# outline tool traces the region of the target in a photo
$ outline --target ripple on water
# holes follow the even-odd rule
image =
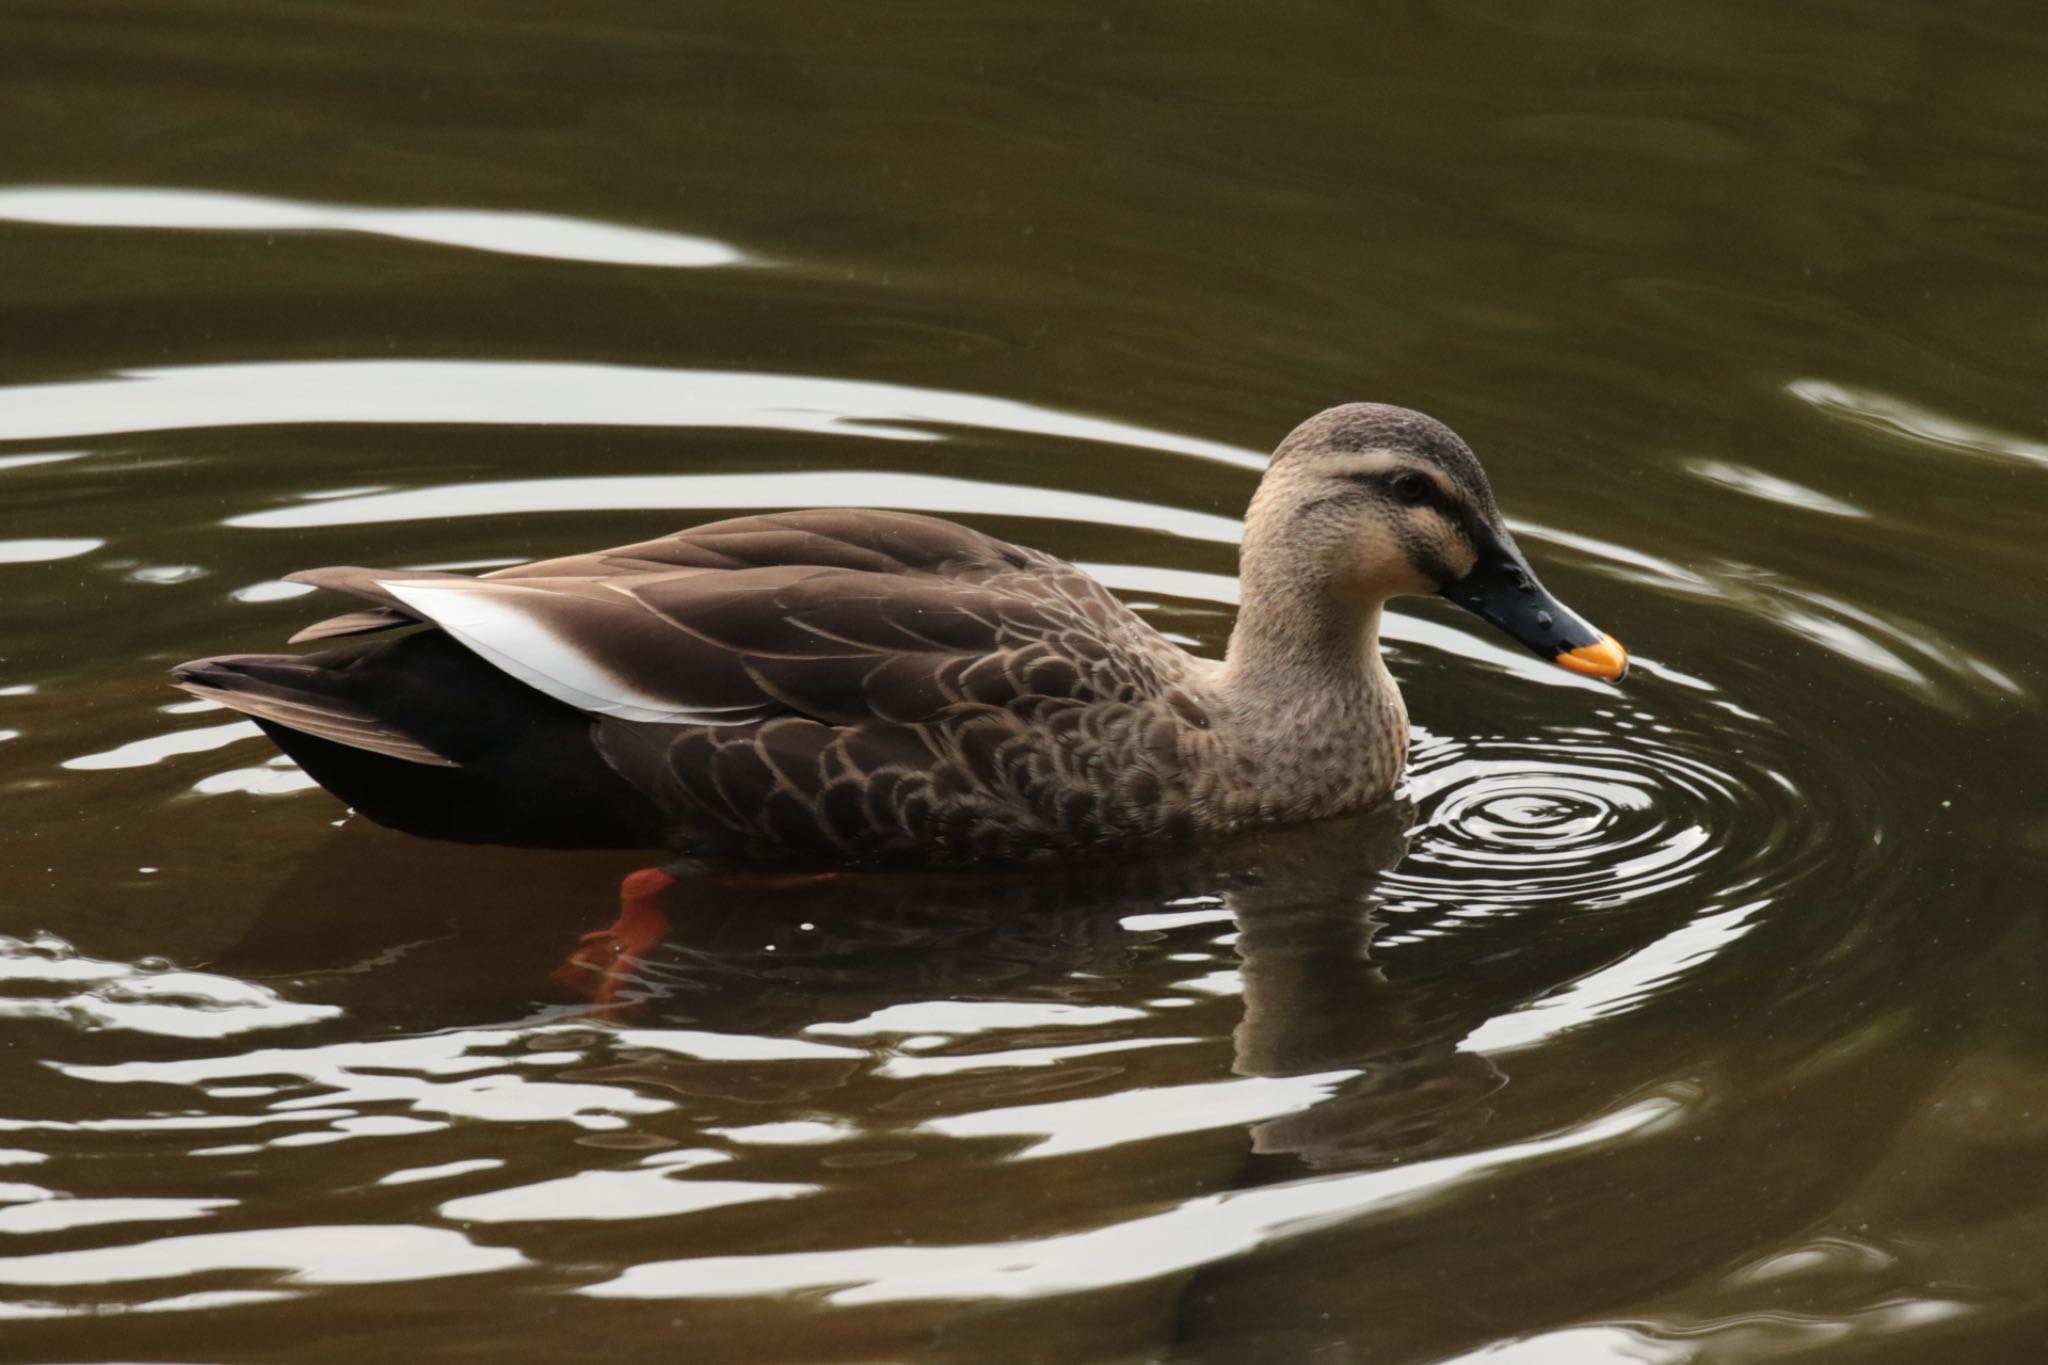
[[[1785,740],[1763,731],[1748,743],[1731,743],[1733,723],[1709,733],[1667,724],[1649,710],[1619,711],[1588,726],[1517,739],[1423,735],[1412,750],[1407,789],[1417,804],[1415,844],[1383,881],[1391,906],[1467,913],[1521,913],[1558,905],[1609,910],[1680,889],[1711,903],[1773,893],[1815,868],[1817,850],[1808,796],[1766,760]]]
[[[165,1084],[203,1090],[217,1097],[264,1101],[255,1112],[216,1115],[218,1126],[275,1126],[288,1130],[269,1140],[196,1151],[192,1155],[244,1155],[262,1148],[319,1145],[348,1138],[414,1134],[447,1127],[451,1121],[518,1123],[559,1122],[595,1131],[624,1128],[632,1117],[670,1111],[674,1103],[627,1087],[588,1081],[560,1081],[533,1074],[586,1060],[581,1050],[528,1046],[534,1040],[549,1041],[549,1034],[515,1030],[468,1030],[386,1040],[350,1041],[295,1048],[264,1048],[213,1057],[100,1064],[58,1063],[55,1068],[73,1079],[102,1084]]]
[[[156,958],[133,963],[82,956],[66,941],[49,933],[26,938],[0,937],[0,1019],[55,1019],[84,1031],[112,1030],[188,1039],[216,1039],[256,1031],[294,1027],[339,1016],[339,1006],[294,1002],[261,984],[207,972],[178,970]]]
[[[0,187],[0,221],[82,227],[241,232],[353,232],[429,244],[556,260],[647,267],[689,268],[757,264],[731,245],[701,237],[542,213],[443,208],[382,208],[318,203],[191,189],[98,186]]]
[[[1671,1097],[1650,1097],[1560,1134],[1403,1167],[1196,1197],[1160,1212],[1046,1238],[975,1245],[858,1247],[839,1250],[687,1259],[641,1264],[581,1292],[603,1298],[693,1298],[823,1291],[831,1302],[846,1306],[924,1300],[1018,1299],[1098,1290],[1107,1285],[1143,1282],[1265,1246],[1339,1218],[1416,1203],[1488,1173],[1653,1132],[1680,1118],[1682,1105]]]
[[[1615,906],[1698,879],[1703,862],[1726,855],[1730,824],[1748,825],[1749,794],[1732,774],[1697,756],[1631,736],[1625,741],[1585,731],[1518,740],[1428,737],[1415,748],[1409,786],[1420,807],[1416,842],[1385,883],[1391,898],[1402,903],[1433,902],[1445,909],[1514,911],[1559,902],[1591,908]],[[1790,798],[1774,781],[1766,790]]]
[[[2048,465],[2048,443],[2001,431],[1873,390],[1811,378],[1794,380],[1786,386],[1789,393],[1827,415],[1909,442],[1972,455]]]
[[[825,376],[577,363],[414,360],[340,360],[195,366],[129,371],[107,379],[5,387],[0,441],[305,422],[684,427],[703,426],[926,442],[942,439],[939,427],[967,427],[1135,447],[1262,469],[1266,454],[1200,438],[979,394]]]
[[[67,1287],[204,1275],[226,1271],[281,1271],[297,1282],[315,1285],[372,1284],[466,1275],[525,1265],[526,1257],[510,1249],[477,1246],[457,1231],[387,1224],[268,1228],[164,1238],[145,1243],[0,1258],[0,1285]]]
[[[1467,1051],[1494,1052],[1526,1046],[1650,1000],[1760,925],[1773,905],[1799,896],[1825,877],[1838,884],[1859,874],[1854,850],[1882,837],[1882,818],[1867,794],[1841,789],[1814,791],[1794,775],[1810,771],[1800,747],[1770,723],[1738,709],[1703,727],[1699,712],[1666,718],[1648,704],[1612,707],[1582,727],[1554,727],[1521,737],[1422,735],[1413,749],[1406,789],[1416,808],[1410,849],[1379,883],[1389,930],[1376,941],[1385,949],[1432,936],[1497,934],[1503,925],[1561,916],[1630,914],[1661,929],[1616,961],[1478,1026],[1460,1045]],[[1856,830],[1855,844],[1829,838],[1829,828]]]

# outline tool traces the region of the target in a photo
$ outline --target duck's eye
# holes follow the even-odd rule
[[[1409,505],[1420,505],[1429,499],[1432,489],[1431,481],[1425,476],[1412,471],[1396,474],[1390,482],[1391,489],[1397,499]]]

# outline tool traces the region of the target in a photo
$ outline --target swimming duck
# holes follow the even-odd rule
[[[1393,789],[1407,756],[1407,712],[1376,639],[1384,603],[1401,594],[1442,594],[1572,672],[1618,681],[1626,653],[1542,588],[1503,522],[1478,459],[1448,426],[1404,408],[1360,402],[1316,414],[1280,442],[1249,506],[1241,552],[1242,605],[1223,660],[1190,656],[1072,564],[940,519],[880,510],[804,510],[719,521],[640,544],[469,575],[346,567],[303,570],[289,579],[353,595],[369,605],[298,632],[293,644],[424,625],[403,636],[297,655],[228,655],[179,665],[176,686],[247,714],[318,783],[374,821],[425,837],[539,847],[667,847],[679,861],[628,880],[627,901],[646,900],[682,874],[757,866],[942,865],[1040,859],[1327,816],[1377,803]]]

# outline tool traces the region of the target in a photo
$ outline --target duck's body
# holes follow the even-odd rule
[[[1026,859],[1328,814],[1370,803],[1391,788],[1406,748],[1405,713],[1384,668],[1363,669],[1341,693],[1309,687],[1277,708],[1246,699],[1228,667],[1184,653],[1073,565],[931,517],[834,509],[743,518],[569,561],[519,567],[483,581],[341,569],[300,575],[386,606],[306,632],[314,637],[435,620],[444,628],[305,656],[235,656],[183,665],[182,686],[249,712],[321,784],[378,822],[430,837],[531,846],[665,846],[681,854],[753,862],[966,862]],[[517,659],[526,682],[497,659]]]
[[[825,510],[740,518],[597,554],[520,566],[484,576],[326,568],[293,577],[357,595],[372,607],[302,631],[300,641],[424,624],[430,629],[314,654],[231,656],[181,666],[179,686],[249,713],[320,783],[377,821],[430,837],[539,846],[663,846],[688,859],[736,863],[954,863],[1039,858],[1335,814],[1379,801],[1396,783],[1407,751],[1406,708],[1378,653],[1381,604],[1398,593],[1442,591],[1577,671],[1619,676],[1621,651],[1540,590],[1503,527],[1475,459],[1446,427],[1406,410],[1354,404],[1313,418],[1283,443],[1247,518],[1241,615],[1224,661],[1187,655],[1075,566],[944,521],[894,512]]]

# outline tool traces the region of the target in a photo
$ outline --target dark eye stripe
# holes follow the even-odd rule
[[[1426,495],[1420,503],[1410,503],[1395,490],[1394,481],[1404,475],[1417,472],[1412,470],[1398,469],[1391,471],[1350,473],[1342,476],[1346,481],[1375,490],[1406,506],[1431,506],[1453,518],[1456,510],[1454,500],[1447,496],[1438,482],[1426,475],[1419,475],[1426,489]]]

